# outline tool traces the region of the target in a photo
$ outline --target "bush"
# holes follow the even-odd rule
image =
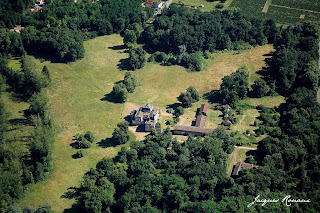
[[[126,88],[129,93],[133,93],[138,83],[137,77],[131,73],[130,72],[126,72],[123,83],[124,83],[124,84]]]
[[[197,90],[192,86],[188,88],[187,89],[185,93],[181,93],[178,99],[182,104],[183,107],[186,108],[191,107],[192,105],[192,103],[199,101],[200,97],[200,96]]]
[[[89,131],[87,131],[84,136],[84,138],[88,140],[89,142],[93,143],[95,139],[93,133]]]
[[[215,7],[218,9],[222,9],[224,6],[224,4],[218,3]]]
[[[127,101],[128,96],[128,92],[124,84],[122,83],[118,84],[115,84],[112,91],[113,98],[114,98],[116,102],[118,102],[122,103]]]
[[[248,163],[253,164],[257,164],[256,159],[255,161],[254,156],[250,155],[246,158],[245,162]]]
[[[206,50],[203,55],[205,59],[209,59],[213,58],[212,52],[211,54],[208,50]]]
[[[200,71],[204,69],[207,64],[201,52],[197,52],[189,54],[184,54],[182,58],[181,64],[186,68],[191,71]]]
[[[81,158],[85,156],[86,153],[85,150],[81,149],[77,151],[76,156],[77,158]]]
[[[112,137],[113,141],[114,141],[118,144],[124,144],[129,140],[128,127],[129,123],[125,121],[123,122],[118,123],[117,128],[115,128],[113,134],[112,132]]]
[[[165,111],[171,114],[175,113],[174,112],[173,108],[169,108]]]
[[[145,56],[146,52],[140,47],[136,48],[130,48],[129,53],[129,60],[132,71],[133,70],[139,69],[143,67],[146,61]]]
[[[265,96],[268,92],[268,88],[266,83],[263,79],[259,78],[255,80],[253,85],[252,86],[252,90],[253,88],[252,92],[254,96],[255,97],[260,98]]]
[[[166,120],[165,124],[169,126],[170,124],[170,126],[174,125],[174,120]]]
[[[184,114],[184,109],[180,106],[176,108],[175,111],[175,116],[178,117],[179,117]]]
[[[79,134],[78,134],[74,137],[76,137],[77,144],[77,148],[80,149],[84,148],[84,149],[92,147],[91,146],[91,142],[87,140],[84,136],[85,135]]]

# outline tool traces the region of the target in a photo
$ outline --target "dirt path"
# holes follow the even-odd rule
[[[272,2],[272,0],[267,0],[264,6],[262,11],[263,13],[267,13],[268,10]]]
[[[257,150],[257,148],[251,147],[238,146],[234,146],[239,149],[253,150]]]
[[[320,87],[317,93],[317,99],[320,104]]]
[[[270,6],[280,7],[288,9],[291,9],[303,11],[314,13],[316,13],[320,14],[320,12],[310,10],[297,8],[284,6],[280,5],[272,4]]]

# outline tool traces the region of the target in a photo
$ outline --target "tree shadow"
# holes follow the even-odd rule
[[[70,144],[71,147],[75,149],[79,149],[78,140],[77,142],[76,135],[74,135],[72,141],[74,142]]]
[[[119,64],[117,66],[120,71],[126,70],[127,71],[132,70],[130,65],[130,61],[129,58],[124,58],[126,59],[121,59],[119,60]]]
[[[219,90],[213,90],[209,92],[204,94],[203,97],[205,99],[212,104],[213,103],[220,103],[222,102],[222,98],[220,94]]]
[[[131,123],[131,119],[130,115],[128,115],[124,117],[124,120],[128,122],[130,125]]]
[[[43,61],[48,61],[52,63],[65,63],[65,64],[70,62],[72,61],[65,61],[53,56],[53,54],[43,52],[39,51],[37,51],[27,50],[28,55],[30,55],[34,56],[34,57],[42,62]],[[82,59],[77,59],[80,60]]]
[[[107,139],[102,139],[101,141],[97,143],[100,147],[105,148],[112,147],[116,147],[118,145],[114,140],[113,142],[112,138],[105,138]]]
[[[172,108],[174,110],[178,107],[183,105],[180,103],[173,103],[175,104],[170,104],[166,106],[166,109]]]
[[[77,153],[73,154],[72,157],[74,159],[79,159],[83,157],[79,157]]]
[[[272,57],[275,51],[271,51],[271,52],[265,54],[262,56],[268,57]],[[268,59],[268,58],[267,57],[267,59]]]
[[[121,102],[117,99],[115,98],[112,92],[110,92],[110,93],[105,95],[104,97],[99,100],[104,101],[106,101],[114,103],[123,103]]]
[[[10,99],[15,102],[27,102],[29,100],[30,96],[27,95],[20,92],[19,88],[15,88],[10,85],[10,83],[8,83],[9,86],[7,87],[5,91],[12,94],[10,94]]]
[[[78,146],[78,142],[76,141],[72,143],[71,142],[70,146],[75,149],[76,149],[80,148]]]
[[[82,191],[81,188],[73,187],[69,187],[67,191],[61,196],[61,198],[70,199],[76,199],[80,197]],[[71,208],[67,209],[64,209],[63,213],[71,213],[84,212],[84,210],[77,204],[79,203],[74,203]]]
[[[82,207],[75,203],[76,204],[73,204],[71,208],[67,209],[64,209],[63,213],[75,213],[84,212],[84,209]]]
[[[145,132],[144,126],[140,125],[137,127],[135,132]]]
[[[123,43],[123,45],[117,45],[110,47],[108,47],[108,49],[117,50],[121,50],[126,49],[126,47]]]
[[[81,194],[81,189],[76,187],[69,187],[65,193],[61,196],[61,198],[72,199],[79,197]]]
[[[13,119],[8,120],[8,123],[11,125],[29,125],[30,123],[30,121],[28,119],[24,118],[17,118]]]

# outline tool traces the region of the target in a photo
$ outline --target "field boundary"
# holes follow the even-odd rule
[[[268,10],[272,2],[272,0],[267,0],[262,10],[263,13],[267,13]]]
[[[227,0],[224,4],[224,8],[222,9],[227,9],[231,4],[233,0]]]
[[[320,14],[320,12],[311,10],[297,8],[280,5],[272,4],[269,6],[279,7],[289,9],[298,10],[308,12]]]

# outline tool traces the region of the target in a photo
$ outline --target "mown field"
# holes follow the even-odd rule
[[[118,35],[111,35],[96,38],[85,42],[86,56],[81,60],[67,64],[45,62],[41,63],[39,59],[33,58],[36,68],[40,69],[46,64],[50,72],[53,83],[46,89],[50,99],[50,111],[56,127],[57,132],[55,146],[53,153],[53,163],[54,169],[47,179],[31,187],[27,192],[25,197],[21,200],[20,205],[39,205],[47,202],[55,212],[61,212],[72,207],[74,200],[64,196],[70,187],[78,186],[84,173],[94,166],[102,157],[114,157],[122,147],[118,146],[114,147],[106,138],[110,138],[116,124],[125,117],[130,108],[147,102],[164,109],[169,105],[177,103],[177,96],[188,87],[192,85],[196,87],[201,95],[210,91],[218,89],[221,82],[222,77],[235,71],[239,67],[246,64],[253,73],[265,66],[265,55],[273,51],[272,45],[261,46],[241,53],[229,52],[216,54],[215,58],[211,60],[209,65],[203,72],[191,73],[179,66],[164,66],[154,63],[148,63],[143,69],[133,72],[139,79],[140,85],[133,94],[129,94],[129,101],[125,104],[119,104],[107,101],[104,96],[110,93],[115,82],[123,79],[125,71],[119,71],[129,54],[122,47],[122,38]],[[97,143],[89,149],[86,157],[79,159],[73,159],[72,157],[77,151],[69,145],[73,143],[73,136],[77,133],[83,133],[88,130],[92,131],[97,137]],[[214,127],[216,118],[212,116],[209,120]],[[26,108],[27,104],[21,108]],[[132,134],[132,139],[136,138]]]
[[[317,0],[272,0],[270,5],[264,13],[262,11],[267,0],[233,0],[229,8],[239,8],[245,14],[249,16],[254,17],[265,19],[270,19],[270,18],[274,19],[277,23],[286,24],[290,24],[298,22],[303,20],[316,21],[320,21],[320,2]],[[310,10],[312,11],[305,11]]]
[[[223,10],[224,9],[227,9],[233,0],[226,0],[225,3],[221,3],[220,1],[216,1],[198,0],[173,0],[173,4],[174,3],[181,5],[182,4],[190,6],[197,7],[198,10],[203,11],[211,11],[217,8],[215,6],[218,4],[223,4],[224,6]],[[202,8],[199,7],[201,4],[205,6]]]

